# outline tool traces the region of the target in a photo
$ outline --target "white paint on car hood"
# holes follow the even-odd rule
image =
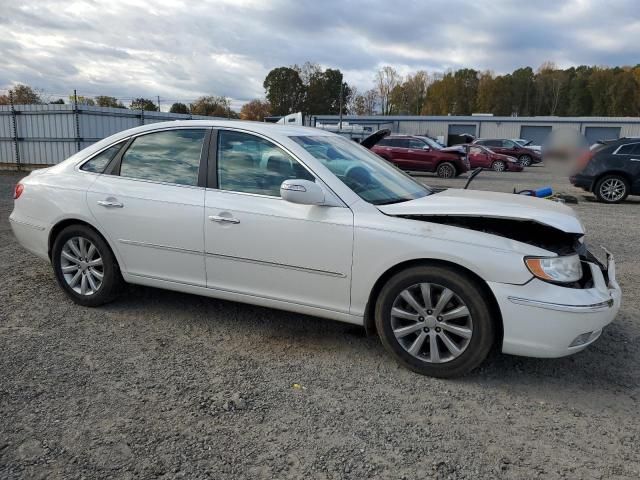
[[[522,195],[474,190],[450,189],[413,200],[394,204],[377,206],[383,213],[394,216],[413,215],[471,216],[478,217],[505,218],[533,221],[556,228],[567,233],[584,233],[584,228],[573,210],[569,207],[559,202]]]

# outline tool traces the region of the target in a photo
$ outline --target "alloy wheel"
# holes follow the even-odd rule
[[[460,356],[469,345],[473,334],[473,324],[470,312],[463,300],[450,289],[434,283],[419,283],[406,288],[396,297],[391,310],[391,325],[394,336],[403,349],[420,360],[431,363],[446,363]]]
[[[609,202],[616,202],[622,199],[626,192],[626,185],[621,179],[617,178],[609,178],[600,184],[599,192],[602,198]]]
[[[530,166],[531,162],[532,161],[530,156],[528,155],[524,155],[520,157],[520,162],[522,166],[526,167]]]
[[[492,166],[494,171],[501,172],[505,170],[505,166],[504,162],[500,161],[495,161]]]
[[[449,178],[453,177],[455,173],[454,169],[451,165],[447,164],[442,164],[438,169],[438,175],[442,178]]]
[[[103,261],[100,253],[94,243],[85,237],[77,236],[67,240],[62,249],[60,255],[60,261],[61,270],[65,280],[69,287],[79,294],[85,296],[93,295],[99,290],[102,285],[104,277]]]

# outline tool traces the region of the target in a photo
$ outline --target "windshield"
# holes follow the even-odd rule
[[[515,139],[514,142],[515,142],[521,146],[526,146],[532,143],[531,141],[523,139]]]
[[[423,197],[430,194],[431,190],[365,148],[350,140],[337,136],[292,136],[291,138],[325,166],[346,185],[365,201],[377,205],[396,203]]]
[[[429,137],[423,136],[419,136],[416,138],[419,138],[424,141],[433,149],[438,150],[440,150],[444,147],[436,141]]]

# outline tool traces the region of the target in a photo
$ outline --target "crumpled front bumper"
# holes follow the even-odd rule
[[[594,262],[584,262],[590,269],[593,281],[593,287],[584,289],[563,287],[545,282],[535,278],[523,285],[514,285],[499,283],[489,283],[501,309],[504,333],[502,351],[509,354],[537,357],[560,357],[580,351],[595,341],[600,336],[602,329],[614,319],[621,305],[621,290],[616,280],[615,263],[613,256],[607,251],[607,267],[602,266]]]

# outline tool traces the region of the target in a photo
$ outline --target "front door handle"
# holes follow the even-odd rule
[[[239,224],[241,220],[232,217],[214,216],[208,216],[209,220],[220,223],[226,223]]]
[[[122,208],[123,204],[119,202],[112,200],[99,200],[101,201],[97,201],[97,204],[104,207],[109,208]]]

